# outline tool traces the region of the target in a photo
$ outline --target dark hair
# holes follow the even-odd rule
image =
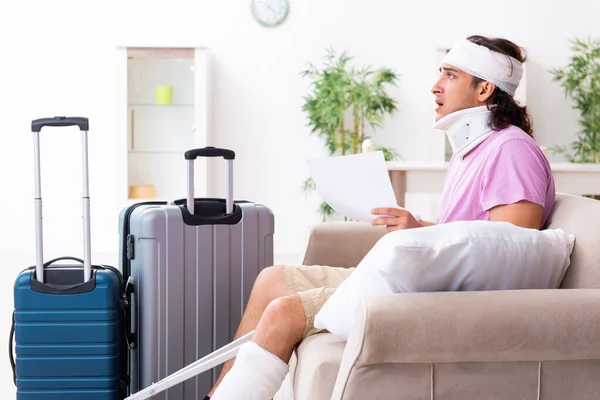
[[[526,106],[521,106],[507,93],[497,87],[488,100],[488,109],[492,103],[495,107],[490,108],[491,112],[490,121],[491,128],[495,130],[501,130],[512,124],[512,125],[517,126],[533,138],[533,125],[532,120],[527,111]],[[514,43],[508,40],[500,38],[489,38],[477,35],[466,38],[470,41],[476,44],[484,46],[493,51],[513,57],[522,63],[526,61],[526,55],[524,55],[522,49]],[[477,77],[473,77],[472,82],[473,87],[484,80]]]

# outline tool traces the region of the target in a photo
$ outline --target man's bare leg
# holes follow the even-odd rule
[[[286,363],[288,363],[294,349],[303,338],[306,322],[306,317],[302,303],[298,295],[292,294],[273,300],[266,309],[256,328],[255,332],[251,340],[264,349],[275,355]]]
[[[222,381],[220,385],[214,392],[214,398],[220,400],[253,398],[269,400],[277,393],[288,371],[288,364],[294,349],[303,338],[306,324],[306,318],[302,302],[297,294],[292,294],[273,300],[266,308],[255,330],[252,340],[241,347],[236,363]]]
[[[288,289],[285,283],[285,276],[284,267],[280,266],[274,266],[263,269],[257,278],[250,295],[249,300],[235,335],[234,340],[256,329],[257,325],[269,303],[275,299],[288,295]],[[212,396],[214,392],[225,376],[232,369],[235,358],[224,363],[223,367],[219,376],[208,396]]]

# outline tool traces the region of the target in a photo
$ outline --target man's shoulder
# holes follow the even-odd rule
[[[509,126],[501,130],[495,132],[492,137],[495,144],[500,145],[512,140],[523,140],[529,142],[535,142],[533,138],[520,128],[513,125],[509,125]]]
[[[534,139],[520,128],[511,125],[505,129],[496,132],[490,139],[482,156],[486,161],[481,160],[488,165],[494,165],[500,163],[517,163],[523,166],[527,164],[533,166],[533,165],[546,170],[550,169],[549,161],[543,151]]]
[[[507,128],[494,132],[487,144],[487,154],[493,154],[499,152],[500,150],[517,149],[522,149],[531,150],[544,154],[533,138],[517,126],[509,125]]]

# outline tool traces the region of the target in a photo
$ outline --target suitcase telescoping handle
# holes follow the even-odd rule
[[[82,156],[83,178],[83,192],[82,196],[83,204],[84,255],[83,261],[84,269],[84,282],[87,282],[91,277],[91,244],[89,182],[88,161],[88,135],[89,122],[87,118],[81,117],[56,117],[52,118],[43,118],[32,121],[32,130],[34,138],[34,156],[35,192],[36,262],[36,279],[44,283],[43,242],[42,213],[41,179],[40,160],[40,142],[39,135],[42,127],[48,126],[53,127],[78,126],[82,133]]]
[[[235,152],[232,150],[212,147],[213,146],[189,150],[185,152],[184,156],[188,163],[188,183],[187,206],[188,210],[191,215],[194,215],[194,162],[197,157],[223,157],[226,162],[226,214],[230,214],[233,213],[233,161],[235,158]]]
[[[61,127],[68,126],[78,126],[81,131],[87,132],[89,129],[89,122],[87,118],[79,117],[69,117],[59,116],[61,117],[45,118],[39,119],[32,121],[32,132],[40,132],[42,127],[47,126]]]

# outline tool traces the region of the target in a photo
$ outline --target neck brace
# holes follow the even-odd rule
[[[454,155],[462,157],[486,139],[493,131],[489,126],[489,117],[491,113],[486,106],[479,106],[457,111],[446,116],[437,121],[433,126],[434,129],[444,130],[452,147]]]

